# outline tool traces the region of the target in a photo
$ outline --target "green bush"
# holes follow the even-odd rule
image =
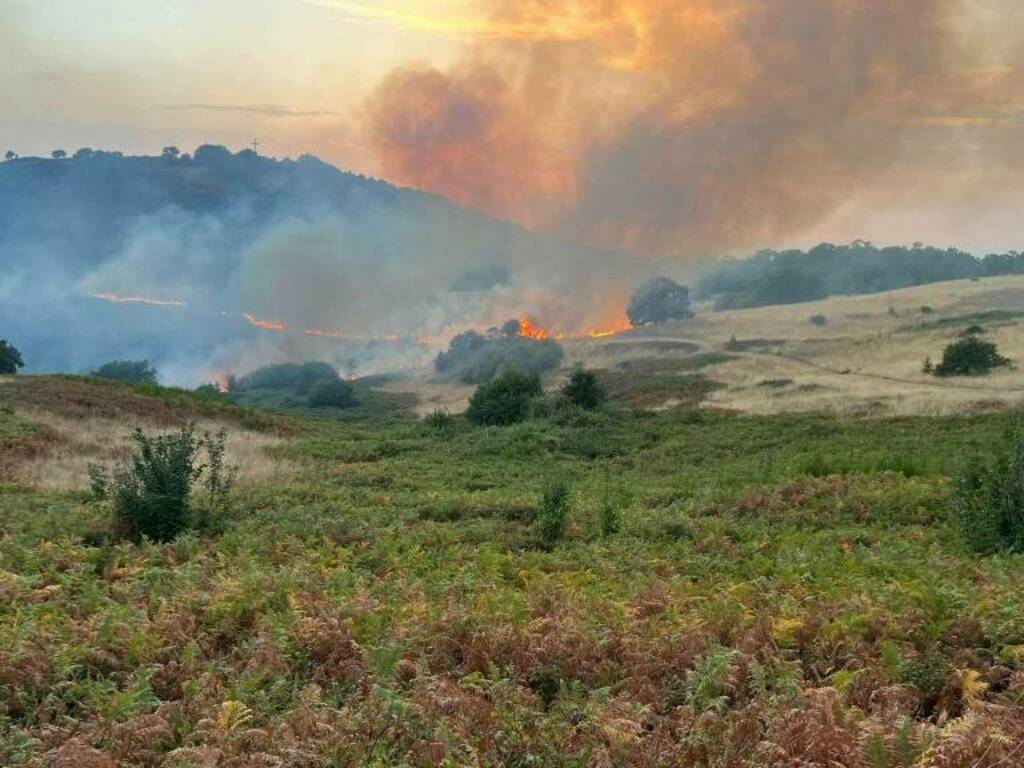
[[[481,384],[491,381],[503,370],[514,369],[530,373],[537,373],[556,368],[561,364],[563,353],[562,346],[552,339],[536,339],[520,335],[521,325],[518,320],[508,321],[501,329],[493,329],[486,335],[471,331],[457,335],[451,340],[448,350],[439,354],[434,364],[437,371],[467,384]]]
[[[809,319],[809,323],[817,327],[823,327],[827,325],[827,317],[822,314],[814,314]]]
[[[607,392],[593,371],[585,370],[580,364],[573,368],[570,378],[561,391],[562,395],[572,403],[587,410],[594,410],[604,403],[607,398]]]
[[[547,483],[543,491],[540,507],[534,522],[539,537],[542,543],[549,546],[564,538],[568,523],[568,517],[572,501],[572,493],[568,482],[563,479],[553,479]]]
[[[157,371],[147,359],[139,361],[111,361],[92,371],[90,375],[99,378],[133,384],[157,384]]]
[[[90,466],[93,493],[99,499],[109,502],[114,519],[114,535],[138,542],[147,539],[160,542],[171,541],[187,529],[207,527],[217,514],[227,511],[235,471],[225,466],[226,432],[197,436],[193,425],[188,425],[175,433],[151,437],[138,428],[133,435],[136,450],[127,462],[109,474],[102,467]],[[198,482],[204,489],[204,504],[193,505],[193,489]],[[200,463],[200,455],[205,452],[206,463]]]
[[[271,365],[259,368],[229,383],[232,391],[265,390],[289,391],[299,395],[308,395],[315,385],[324,380],[338,380],[338,373],[334,367],[324,362],[309,362],[301,364],[289,363]]]
[[[1010,366],[1010,361],[998,353],[996,344],[973,336],[969,336],[947,346],[944,350],[942,360],[934,368],[934,374],[938,376],[975,375],[984,375],[996,368]]]
[[[424,416],[423,420],[423,424],[427,427],[438,432],[447,433],[453,431],[455,426],[455,421],[453,416],[445,409],[439,408]]]
[[[976,458],[958,474],[954,481],[951,503],[954,518],[968,546],[978,553],[987,554],[999,551],[1024,551],[1024,441],[1016,440],[1000,449],[988,462]]]
[[[601,505],[599,512],[599,523],[602,536],[607,537],[612,536],[619,532],[621,525],[620,515],[612,491],[610,477],[606,474],[605,485]]]
[[[356,400],[353,386],[348,382],[334,377],[334,379],[323,379],[313,385],[309,392],[308,401],[310,406],[316,408],[346,408],[356,405]]]
[[[19,350],[6,340],[0,340],[0,374],[16,374],[18,370],[24,366],[23,360]]]
[[[479,386],[471,398],[467,412],[467,416],[472,423],[479,425],[508,425],[526,420],[530,416],[531,401],[542,394],[541,382],[537,373],[529,374],[514,370],[510,370],[503,373],[493,380]]]

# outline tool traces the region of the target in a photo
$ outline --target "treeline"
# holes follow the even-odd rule
[[[817,300],[833,294],[848,295],[872,293],[943,281],[1024,273],[1024,253],[1015,251],[976,257],[962,250],[928,247],[916,242],[912,247],[895,246],[880,248],[869,242],[855,241],[847,245],[821,244],[809,250],[763,250],[748,258],[727,260],[716,264],[701,276],[694,287],[694,295],[701,300],[713,300],[715,310],[736,309]]]

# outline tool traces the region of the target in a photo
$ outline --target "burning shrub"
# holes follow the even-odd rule
[[[101,366],[90,374],[94,377],[133,384],[157,384],[157,371],[147,359],[140,361],[112,361]]]
[[[353,387],[350,383],[339,378],[323,378],[314,384],[310,390],[308,400],[310,406],[314,408],[347,408],[356,404],[356,400]]]
[[[563,387],[561,392],[564,397],[574,404],[588,410],[594,410],[604,403],[607,398],[607,392],[593,371],[585,370],[580,364],[573,368],[569,381]]]
[[[114,517],[116,534],[137,542],[146,539],[162,542],[171,541],[188,528],[208,524],[216,513],[226,511],[235,471],[225,466],[226,432],[196,436],[194,428],[190,424],[176,433],[151,437],[138,428],[132,436],[137,450],[129,460],[110,475],[102,467],[90,466],[93,493],[98,499],[110,501]],[[202,479],[207,503],[203,509],[194,510],[192,503],[193,485]],[[201,452],[206,453],[206,463],[198,463]],[[203,513],[201,518],[193,512]]]
[[[666,277],[658,277],[643,283],[632,296],[626,313],[633,326],[637,326],[691,318],[689,289]]]
[[[20,351],[6,340],[0,340],[0,374],[16,374],[19,368],[23,367],[24,363]]]
[[[973,335],[946,346],[941,362],[934,367],[934,374],[938,376],[973,375],[985,375],[996,368],[1010,366],[1010,360],[999,354],[995,343],[982,340]]]
[[[500,426],[513,424],[526,420],[530,413],[531,400],[543,394],[540,379],[537,373],[527,373],[516,370],[508,370],[491,381],[479,386],[470,401],[467,416],[472,423],[487,426],[491,425]]]
[[[493,329],[486,334],[470,331],[457,335],[451,340],[448,350],[439,354],[435,361],[435,367],[438,372],[451,376],[467,384],[480,384],[488,382],[505,369],[513,369],[528,373],[537,373],[559,367],[563,357],[563,350],[557,342],[551,339],[535,339],[521,335],[519,320],[508,321],[501,329]]]
[[[308,362],[301,364],[289,363],[266,366],[255,370],[239,379],[233,384],[232,389],[237,391],[266,390],[288,391],[300,395],[308,395],[318,382],[326,380],[331,381],[339,380],[338,372],[330,364],[323,362]]]

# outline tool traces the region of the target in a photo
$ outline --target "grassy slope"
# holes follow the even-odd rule
[[[945,515],[946,468],[1002,436],[1012,415],[845,421],[813,416],[749,417],[683,408],[659,413],[614,412],[563,425],[537,421],[506,429],[472,429],[460,421],[449,433],[372,419],[291,421],[291,440],[280,450],[299,470],[289,478],[240,488],[238,517],[222,535],[204,541],[188,536],[166,546],[89,546],[103,513],[81,496],[0,485],[0,764],[107,765],[495,766],[686,765],[777,766],[806,765],[995,766],[1024,736],[1022,665],[1024,661],[1024,556],[978,559],[964,552]],[[546,479],[570,477],[575,495],[569,538],[551,550],[538,548],[526,524]],[[622,514],[622,532],[601,538],[596,515],[606,499]],[[619,394],[647,398],[651,389],[641,381]]]
[[[1019,365],[1024,363],[1024,323],[1019,309],[1024,298],[1024,277],[1015,276],[969,281],[953,281],[870,295],[832,298],[817,302],[716,313],[702,306],[693,320],[660,326],[609,339],[570,344],[569,359],[582,358],[595,367],[606,367],[630,356],[624,344],[641,345],[642,340],[688,340],[698,343],[705,353],[727,352],[732,358],[710,366],[704,372],[723,385],[709,398],[712,404],[745,412],[772,413],[827,411],[844,415],[871,413],[877,415],[951,414],[1018,406],[1024,401],[1024,382],[1018,370],[1007,369],[977,379],[940,381],[920,370],[926,356],[938,362],[945,346],[955,340],[966,327],[978,323],[986,328],[986,337],[998,344],[1001,351]],[[808,318],[819,313],[828,319],[824,327],[813,326]],[[788,381],[790,386],[762,387],[764,381]],[[729,348],[732,337],[739,342],[735,351]]]

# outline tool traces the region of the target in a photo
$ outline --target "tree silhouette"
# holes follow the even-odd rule
[[[56,149],[51,154],[52,159],[63,159],[67,157],[66,151],[61,149]]]
[[[0,340],[0,374],[16,374],[19,368],[23,367],[24,363],[19,350],[5,340]]]
[[[17,159],[19,155],[12,150],[8,150],[5,154],[5,160],[10,161]]]

